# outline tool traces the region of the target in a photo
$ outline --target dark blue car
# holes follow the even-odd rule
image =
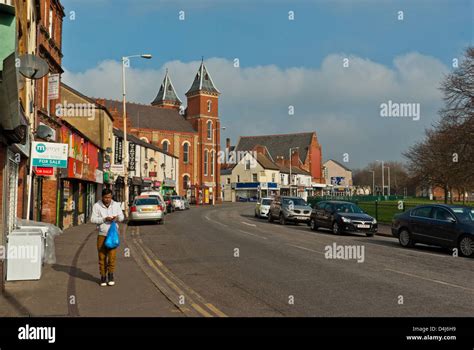
[[[457,248],[460,255],[468,257],[474,257],[474,208],[465,206],[436,204],[437,205],[423,205],[394,216],[392,224],[392,233],[403,247],[412,247],[416,244],[419,243],[449,248]]]

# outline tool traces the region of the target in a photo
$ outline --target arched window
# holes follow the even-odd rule
[[[210,141],[212,138],[212,121],[208,121],[207,124],[207,137]]]
[[[210,112],[211,112],[212,106],[212,102],[213,101],[209,100],[207,102],[207,111]]]
[[[214,161],[215,156],[214,158],[214,153],[212,150],[210,153],[211,158],[210,165],[211,166],[210,173],[211,176],[214,176],[214,167],[215,167],[214,163],[215,159]]]
[[[169,142],[166,140],[162,142],[162,147],[165,152],[169,152]]]
[[[208,176],[208,160],[209,154],[208,150],[205,150],[204,153],[204,175]]]
[[[189,189],[190,185],[190,177],[188,175],[184,175],[183,178],[183,189],[185,190]]]
[[[183,145],[183,161],[185,164],[189,163],[189,152],[190,144],[187,142],[186,141]]]

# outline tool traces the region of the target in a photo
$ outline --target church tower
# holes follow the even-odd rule
[[[209,198],[209,203],[221,201],[220,176],[220,165],[218,161],[218,157],[220,148],[220,123],[218,109],[220,91],[216,87],[207,69],[202,61],[190,89],[186,92],[187,101],[186,118],[191,124],[198,134],[197,156],[200,167],[198,173],[202,192],[201,195],[204,203]]]
[[[158,93],[154,100],[151,103],[151,105],[163,108],[174,109],[179,110],[182,102],[177,95],[174,87],[168,74],[168,70],[167,70],[163,81],[161,85]]]

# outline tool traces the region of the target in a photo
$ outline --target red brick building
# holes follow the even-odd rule
[[[46,125],[54,131],[48,139],[41,139],[37,133],[34,139],[44,141],[55,142],[59,142],[59,138],[61,125],[61,120],[56,115],[56,104],[60,103],[60,96],[56,99],[48,99],[49,81],[50,76],[56,74],[60,76],[63,72],[62,65],[62,25],[65,14],[64,9],[59,0],[45,0],[40,2],[40,19],[38,23],[37,50],[37,55],[47,62],[49,66],[49,73],[43,78],[36,81],[35,96],[35,118],[34,129],[37,130],[40,125]],[[31,211],[31,218],[34,220],[57,224],[57,195],[59,187],[58,179],[59,171],[55,168],[53,176],[33,176],[33,189]],[[60,91],[58,82],[58,92]]]
[[[316,132],[310,132],[308,133],[282,134],[278,135],[248,136],[242,136],[235,147],[235,151],[255,151],[261,154],[264,148],[266,154],[272,161],[281,166],[290,166],[290,147],[291,149],[291,166],[300,168],[310,173],[312,177],[312,181],[316,183],[324,183],[322,171],[322,149],[317,138]]]
[[[186,109],[182,104],[167,72],[155,98],[149,105],[127,102],[127,130],[136,135],[143,140],[157,146],[179,158],[179,174],[175,189],[178,194],[186,196],[192,201],[196,200],[205,203],[211,203],[213,198],[217,202],[221,200],[220,181],[220,165],[218,161],[218,155],[220,148],[219,92],[215,86],[209,73],[202,61],[190,88],[186,93],[187,101]],[[108,108],[114,118],[114,126],[123,130],[122,107],[122,101],[99,99],[96,101]]]

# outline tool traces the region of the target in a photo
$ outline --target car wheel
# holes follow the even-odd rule
[[[268,222],[271,223],[273,222],[273,218],[271,213],[269,211],[268,216]]]
[[[314,219],[311,219],[310,222],[310,227],[312,231],[316,231],[317,229],[317,227]]]
[[[279,219],[280,226],[281,225],[286,225],[286,220],[283,214],[280,214]]]
[[[474,239],[471,237],[467,236],[463,236],[460,240],[458,246],[458,250],[462,256],[467,257],[474,257]]]
[[[332,230],[333,234],[340,235],[341,233],[338,223],[335,221],[334,223],[333,221]]]
[[[399,242],[402,247],[407,247],[405,248],[413,247],[414,245],[414,244],[411,234],[408,230],[404,229],[399,234]]]

